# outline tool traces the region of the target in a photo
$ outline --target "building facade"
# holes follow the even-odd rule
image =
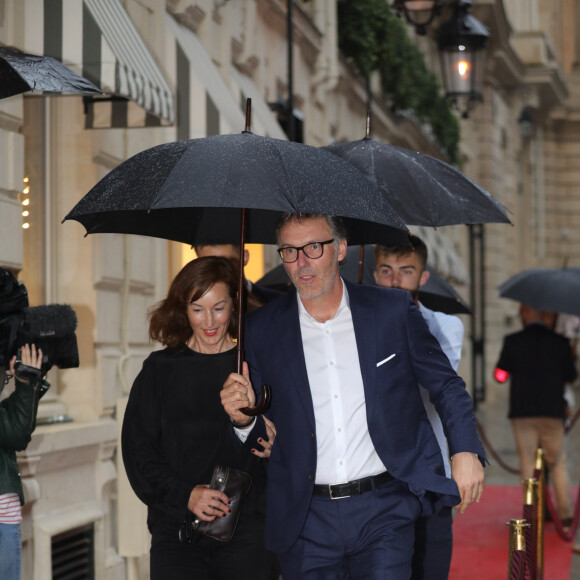
[[[146,309],[165,295],[168,282],[190,255],[189,247],[157,239],[123,235],[85,235],[77,222],[60,223],[78,200],[115,166],[143,149],[168,141],[243,131],[245,99],[252,97],[252,130],[257,134],[286,139],[283,120],[277,111],[288,99],[287,0],[0,0],[0,44],[34,54],[53,56],[103,89],[103,97],[26,94],[0,100],[0,266],[11,268],[27,286],[31,305],[70,303],[78,317],[79,368],[50,371],[51,389],[40,404],[39,425],[28,448],[19,457],[26,498],[23,526],[23,579],[57,578],[63,567],[87,561],[97,579],[147,578],[148,537],[143,509],[126,482],[118,450],[118,434],[126,397],[146,355],[155,347],[148,340]],[[464,225],[425,232],[436,268],[468,299],[472,292],[485,314],[475,326],[464,316],[466,327],[483,343],[486,355],[479,373],[470,374],[475,351],[467,340],[461,370],[471,390],[485,391],[503,334],[516,328],[516,304],[497,298],[497,286],[516,271],[533,266],[580,266],[580,113],[579,104],[580,9],[573,0],[475,0],[472,13],[490,29],[484,100],[461,125],[461,169],[509,208],[513,225],[487,225],[474,237]],[[337,0],[295,1],[293,15],[293,100],[303,142],[317,146],[364,137],[367,97],[365,84],[337,51]],[[373,138],[441,157],[441,149],[413,116],[394,116],[378,97],[372,105]],[[430,37],[416,38],[431,69],[438,71],[437,49]],[[255,253],[266,271],[278,262],[271,247]],[[470,239],[482,245],[474,281],[470,253]],[[519,121],[525,109],[532,121],[526,132]],[[85,548],[81,558],[72,547],[80,543]],[[491,384],[484,396],[496,396]]]

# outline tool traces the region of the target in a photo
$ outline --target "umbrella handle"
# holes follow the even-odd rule
[[[263,414],[268,408],[270,404],[271,398],[271,389],[270,385],[261,385],[261,396],[259,404],[255,407],[251,408],[249,407],[241,408],[240,411],[249,416],[257,416]]]

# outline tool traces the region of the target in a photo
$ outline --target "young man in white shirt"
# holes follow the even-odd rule
[[[425,243],[414,235],[411,239],[412,247],[376,245],[374,249],[375,263],[374,279],[379,286],[402,289],[410,292],[413,300],[421,312],[431,332],[439,342],[443,351],[447,356],[454,370],[457,371],[460,359],[464,330],[461,320],[457,317],[427,309],[419,300],[419,290],[427,281],[430,275],[427,269],[428,250]],[[419,518],[415,526],[415,549],[413,557],[413,565],[412,580],[444,580],[448,577],[452,551],[452,515],[450,507],[445,507],[436,514]],[[448,446],[440,418],[425,389],[420,386],[421,396],[441,450],[447,477],[451,477],[451,469]]]

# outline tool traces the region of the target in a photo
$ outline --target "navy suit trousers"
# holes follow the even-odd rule
[[[415,550],[412,563],[412,580],[447,580],[449,573],[452,554],[453,539],[452,532],[452,507],[444,507],[440,512],[419,518],[415,526]]]
[[[335,500],[313,496],[307,519],[299,538],[290,550],[277,555],[285,580],[409,580],[411,573],[411,563],[413,552],[415,523],[421,514],[421,504],[404,483],[396,479],[363,494]]]

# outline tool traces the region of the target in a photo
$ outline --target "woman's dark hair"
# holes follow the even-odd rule
[[[196,259],[186,264],[173,280],[170,286],[167,297],[152,307],[149,312],[150,320],[149,334],[150,338],[170,348],[176,347],[187,342],[193,333],[187,315],[188,304],[199,299],[216,283],[223,282],[226,286],[233,303],[232,315],[228,329],[228,333],[233,337],[237,337],[237,294],[238,280],[237,269],[230,259],[221,257],[209,256]]]

